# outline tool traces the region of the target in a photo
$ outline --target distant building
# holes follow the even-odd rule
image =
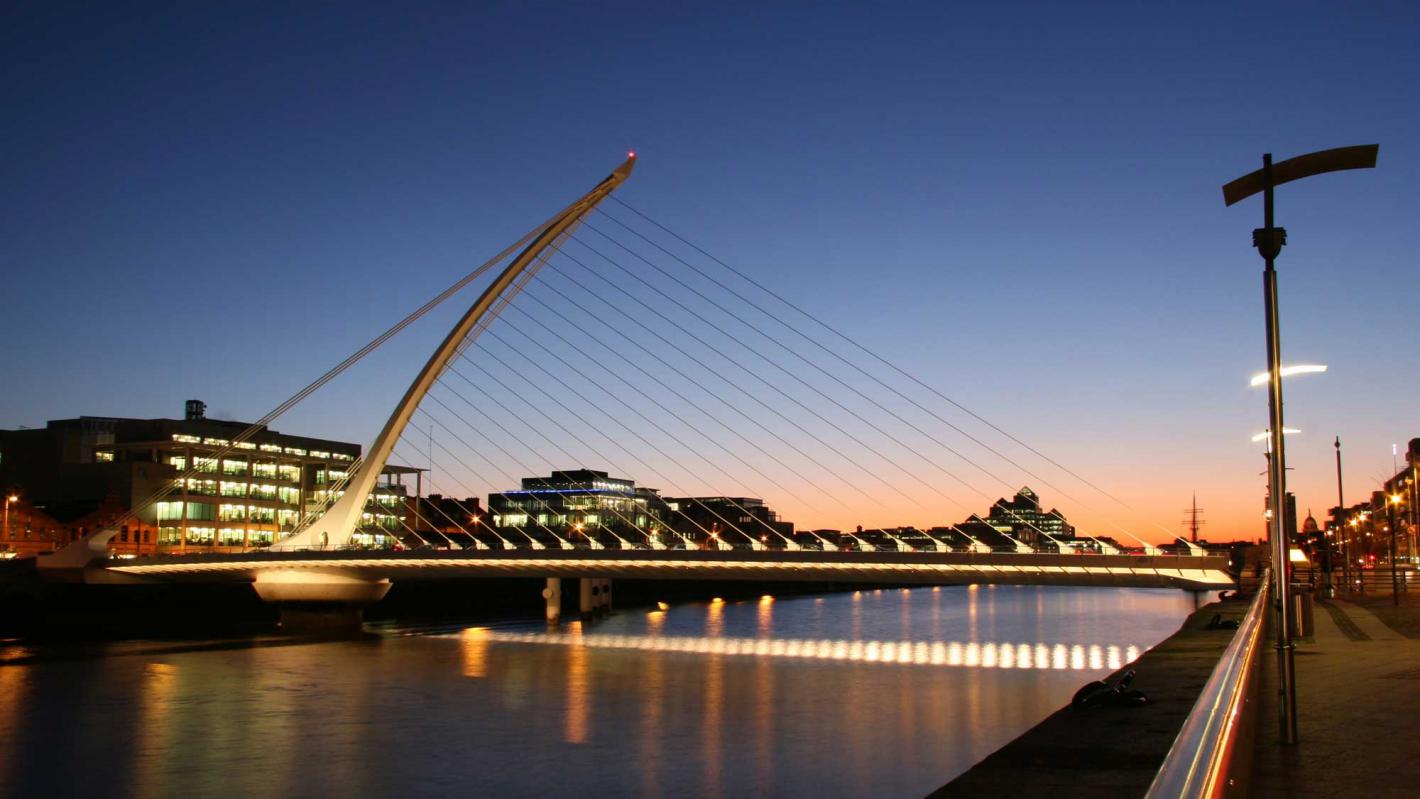
[[[304,516],[321,513],[341,492],[342,483],[362,450],[358,444],[282,434],[265,428],[232,448],[231,440],[251,425],[247,423],[207,419],[203,402],[191,400],[182,419],[144,419],[89,417],[49,421],[45,428],[0,431],[0,484],[63,529],[54,548],[119,519],[137,506],[137,517],[122,527],[110,546],[118,553],[145,554],[176,551],[236,551],[266,547],[293,531]],[[389,547],[406,536],[408,491],[402,479],[421,470],[389,466],[371,496],[356,544],[372,547]],[[0,547],[11,547],[19,541],[13,529],[0,533]],[[146,502],[163,490],[169,493],[157,501]],[[185,481],[180,478],[190,468],[196,473]]]
[[[411,507],[411,525],[416,536],[424,542],[438,546],[454,545],[461,549],[474,545],[475,539],[491,547],[499,543],[489,527],[488,515],[477,497],[458,499],[437,494],[432,494],[413,500]]]
[[[711,496],[703,497],[666,498],[665,502],[672,513],[669,523],[676,532],[698,545],[705,545],[706,539],[717,538],[733,547],[752,547],[756,541],[769,548],[783,548],[787,541],[795,540],[794,523],[779,520],[777,515],[760,498]]]
[[[515,544],[526,544],[529,538],[551,547],[566,541],[576,544],[593,543],[612,548],[624,546],[622,541],[641,546],[653,537],[669,544],[668,526],[669,508],[657,490],[636,486],[633,480],[613,477],[606,472],[585,469],[553,471],[548,477],[529,477],[521,480],[521,489],[488,495],[488,510],[495,530]]]
[[[1057,509],[1042,512],[1038,496],[1028,487],[1023,487],[1010,499],[998,499],[992,506],[984,521],[997,531],[1008,534],[1032,547],[1049,546],[1052,538],[1063,542],[1073,540],[1075,536],[1074,527],[1067,522]]]

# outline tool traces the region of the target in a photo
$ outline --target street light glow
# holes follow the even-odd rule
[[[1281,367],[1280,374],[1283,378],[1299,374],[1324,373],[1329,368],[1325,364],[1298,364]],[[1256,387],[1266,385],[1269,381],[1271,375],[1267,372],[1263,372],[1253,376],[1250,381],[1250,387]]]

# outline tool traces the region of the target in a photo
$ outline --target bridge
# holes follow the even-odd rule
[[[856,491],[887,509],[925,502],[902,485],[965,507],[945,486],[965,488],[989,500],[993,493],[946,465],[958,461],[995,484],[1010,485],[1002,466],[1051,486],[1083,509],[1091,507],[1041,474],[1047,468],[1126,508],[1125,503],[1022,440],[888,362],[697,247],[691,247],[747,282],[736,289],[613,216],[607,219],[641,239],[635,249],[587,220],[633,173],[634,154],[595,187],[231,440],[213,462],[506,258],[506,264],[456,322],[415,377],[362,457],[294,532],[263,551],[108,558],[106,547],[118,524],[40,560],[43,574],[92,582],[251,582],[262,599],[291,608],[335,604],[356,607],[382,599],[392,580],[485,577],[545,578],[548,618],[559,614],[561,579],[580,579],[583,611],[608,604],[611,579],[703,579],[925,584],[995,583],[1212,589],[1232,586],[1225,559],[1204,554],[1166,555],[1120,525],[1112,526],[1141,545],[1130,554],[1109,538],[1086,536],[1089,552],[1075,550],[1060,512],[1013,517],[1004,552],[962,524],[923,543],[875,547],[849,533],[856,545],[847,550],[816,534],[810,548],[743,506],[745,493],[723,492],[718,506],[693,498],[677,511],[688,525],[647,516],[647,496],[629,494],[567,519],[532,490],[527,513],[500,531],[465,512],[438,521],[463,533],[464,547],[440,532],[445,543],[400,550],[370,550],[356,545],[379,474],[405,446],[404,460],[434,459],[435,432],[451,478],[476,473],[469,462],[480,458],[510,481],[507,463],[531,471],[526,461],[620,463],[692,498],[716,473],[748,490],[744,474],[805,506],[843,501],[841,494]],[[785,304],[831,333],[790,328],[801,340],[797,349],[746,316],[750,308],[787,327],[784,317],[764,308],[768,297]],[[528,297],[552,324],[512,303],[545,266],[560,282]],[[623,287],[563,250],[574,241],[627,276]],[[718,535],[738,524],[762,525],[736,550]],[[607,254],[610,244],[653,271],[659,285]],[[833,335],[870,357],[867,361],[826,345]],[[652,258],[668,258],[691,271],[685,278],[669,273]],[[422,413],[427,441],[411,441],[411,422]],[[489,329],[510,308],[527,322]],[[900,496],[887,503],[863,489],[866,482]],[[631,212],[683,243],[689,242],[633,208]],[[601,237],[595,245],[573,235],[584,227]],[[472,422],[454,407],[457,397],[478,416]],[[135,515],[172,490],[168,488],[131,510]],[[455,363],[478,369],[483,379],[471,380]],[[580,266],[583,279],[553,261]],[[719,384],[741,389],[736,403]],[[802,498],[805,485],[823,499]],[[197,474],[191,463],[178,485]]]

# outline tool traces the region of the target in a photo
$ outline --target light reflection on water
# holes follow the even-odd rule
[[[1176,629],[1193,600],[1181,591],[958,587],[680,605],[665,610],[620,612],[596,624],[571,623],[553,634],[531,626],[472,627],[444,635],[395,635],[377,640],[231,650],[125,654],[123,645],[98,658],[36,660],[0,669],[0,794],[319,796],[440,795],[538,796],[572,792],[616,796],[922,796],[1065,703],[1078,685],[1126,662]]]

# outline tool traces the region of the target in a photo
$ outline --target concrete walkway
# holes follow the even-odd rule
[[[1420,639],[1408,637],[1397,630],[1420,630],[1420,602],[1385,613],[1394,628],[1366,608],[1339,599],[1316,608],[1314,639],[1297,643],[1296,655],[1299,744],[1281,747],[1278,716],[1276,660],[1271,651],[1264,653],[1261,668],[1259,715],[1251,795],[1260,799],[1288,797],[1420,797],[1420,681]]]

